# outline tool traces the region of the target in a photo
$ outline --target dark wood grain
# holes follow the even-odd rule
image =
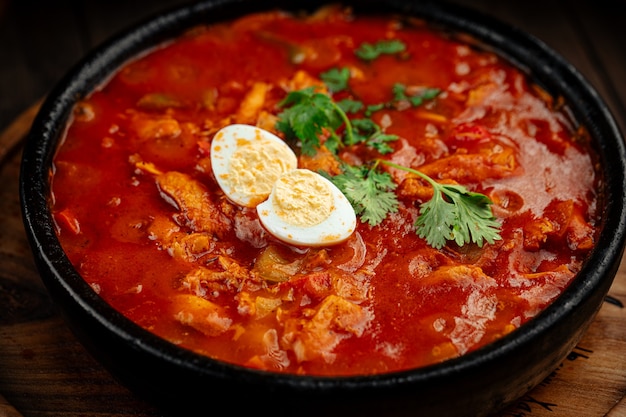
[[[8,403],[2,395],[0,395],[0,416],[5,417],[23,417],[22,414],[17,411],[13,406]]]
[[[38,102],[81,56],[113,34],[156,12],[186,2],[179,0],[91,0],[0,0],[0,417],[112,417],[117,416],[162,417],[162,413],[136,397],[113,379],[78,343],[51,302],[36,272],[25,237],[20,215],[17,187],[21,141],[28,130]],[[572,2],[564,0],[451,0],[456,3],[472,7],[531,33],[564,56],[595,86],[612,111],[623,130],[626,126],[626,55],[625,51],[626,29],[620,9],[620,1],[603,0]],[[626,415],[626,308],[626,265],[623,261],[610,293],[592,326],[572,354],[551,377],[498,417],[618,417]]]

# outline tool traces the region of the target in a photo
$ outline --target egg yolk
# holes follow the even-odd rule
[[[331,190],[327,183],[317,174],[309,170],[298,169],[285,174],[276,181],[272,202],[276,214],[285,222],[295,226],[304,227],[310,227],[319,224],[328,218],[333,209],[333,198]]]
[[[267,140],[256,141],[252,142],[244,139],[238,139],[237,149],[233,154],[229,162],[227,182],[234,192],[255,197],[255,201],[251,201],[250,205],[255,205],[267,199],[276,180],[285,172],[293,168],[288,161],[292,160],[283,147],[278,146],[275,142]]]

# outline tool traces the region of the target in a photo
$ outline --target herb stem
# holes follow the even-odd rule
[[[501,225],[494,216],[490,206],[492,202],[486,195],[470,191],[461,185],[449,185],[441,184],[422,172],[389,161],[379,160],[383,164],[412,173],[427,181],[432,186],[434,191],[433,198],[421,204],[421,212],[415,224],[419,236],[426,239],[427,243],[438,250],[444,246],[447,240],[453,240],[460,246],[472,241],[482,248],[484,241],[491,243],[502,238],[499,233]]]
[[[414,174],[427,181],[433,188],[437,188],[439,184],[434,180],[430,177],[422,172],[405,166],[394,163],[390,161],[378,159],[377,161],[382,163],[385,165],[398,169]]]
[[[340,117],[344,123],[346,134],[347,141],[350,145],[354,143],[353,130],[352,124],[350,120],[344,110],[333,101],[332,104],[335,111]]]

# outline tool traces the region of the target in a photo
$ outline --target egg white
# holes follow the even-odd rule
[[[282,139],[268,131],[254,126],[242,124],[234,124],[225,127],[216,133],[211,143],[210,157],[213,172],[220,187],[229,199],[240,206],[253,207],[268,198],[274,183],[282,174],[297,168],[297,157],[291,149]]]
[[[356,216],[353,208],[345,196],[332,182],[315,172],[303,169],[298,169],[283,174],[276,182],[268,199],[257,206],[257,213],[262,224],[270,234],[287,243],[299,246],[322,246],[338,244],[344,241],[356,230]]]

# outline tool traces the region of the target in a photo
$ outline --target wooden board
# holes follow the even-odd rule
[[[24,232],[19,205],[18,184],[21,143],[27,132],[38,107],[34,105],[0,135],[0,417],[48,417],[53,416],[76,417],[96,416],[103,417],[124,416],[147,417],[162,416],[160,412],[139,399],[118,383],[87,353],[70,332],[49,298],[35,268]],[[583,339],[560,366],[539,386],[497,417],[617,417],[626,415],[626,308],[626,264],[623,260],[606,301]]]

